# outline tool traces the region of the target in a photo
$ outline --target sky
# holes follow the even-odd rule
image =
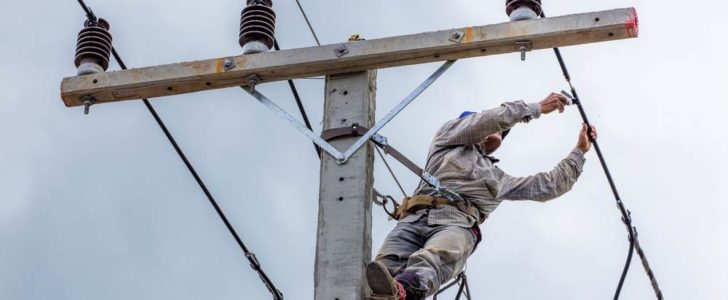
[[[61,78],[74,75],[75,40],[85,17],[76,1],[0,1],[0,299],[267,299],[271,297],[142,103],[129,101],[94,106],[88,116],[79,108],[65,108],[59,96]],[[728,206],[719,188],[728,178],[728,142],[724,137],[726,68],[724,33],[728,20],[719,13],[728,8],[725,1],[543,1],[550,16],[636,6],[640,19],[640,38],[562,48],[562,52],[586,110],[599,132],[599,141],[624,202],[631,211],[643,247],[667,299],[719,299],[728,293],[728,222],[724,216]],[[238,88],[231,88],[150,100],[243,239],[287,299],[312,299],[316,237],[319,162],[308,140]],[[530,201],[504,202],[483,225],[484,240],[467,265],[474,299],[607,299],[613,295],[627,252],[627,235],[596,155],[590,151],[583,174],[571,192],[545,204]],[[525,63],[515,54],[466,59],[459,61],[381,132],[402,152],[423,166],[429,141],[439,126],[464,110],[484,110],[515,99],[533,102],[567,87],[551,50],[530,52]],[[89,0],[88,4],[111,23],[114,45],[130,68],[238,55],[237,33],[243,1]],[[354,33],[368,39],[505,22],[503,1],[342,1],[300,0],[323,44],[342,42]],[[564,113],[547,115],[526,125],[517,125],[497,153],[502,170],[519,177],[550,169],[575,146],[581,120],[574,106]],[[378,70],[376,113],[379,119],[438,67],[437,63]],[[275,1],[278,41],[283,49],[316,45],[294,1]],[[320,131],[323,103],[323,79],[303,79],[295,80],[316,132]],[[622,299],[649,299],[655,296],[636,256],[622,292]],[[296,116],[296,106],[285,81],[261,85],[258,89]],[[394,224],[377,206],[373,215],[373,244],[375,251]],[[375,167],[375,189],[401,198],[401,194],[378,158]],[[408,170],[389,160],[409,194],[419,181]]]

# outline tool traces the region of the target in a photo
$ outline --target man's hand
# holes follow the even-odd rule
[[[590,150],[591,146],[591,141],[597,139],[597,132],[594,126],[591,127],[591,140],[588,136],[588,127],[586,124],[582,124],[582,128],[580,133],[579,136],[578,142],[576,147],[584,153],[588,152]]]
[[[555,93],[551,92],[545,99],[540,102],[542,114],[547,114],[557,110],[561,113],[564,111],[565,106],[569,104],[569,100],[564,96],[560,94]]]

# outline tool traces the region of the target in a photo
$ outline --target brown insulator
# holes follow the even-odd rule
[[[522,17],[512,16],[512,13],[520,8],[526,8],[531,10],[535,15],[533,18],[539,17],[542,13],[541,0],[506,0],[506,12],[508,16],[512,19],[517,18],[517,20],[528,19],[528,17]]]
[[[109,23],[101,18],[96,21],[88,20],[83,24],[85,28],[80,31],[78,35],[75,60],[74,62],[76,67],[80,67],[84,64],[94,64],[98,66],[96,72],[100,66],[101,71],[104,71],[108,68],[110,56],[112,51],[112,37],[109,31],[110,27]],[[89,73],[88,68],[82,67],[86,71],[78,70],[85,74]]]
[[[276,15],[272,8],[272,0],[248,0],[249,5],[242,11],[241,16],[239,40],[239,44],[245,48],[248,43],[256,42],[264,45],[269,49],[258,49],[247,52],[250,53],[266,51],[274,46],[274,41],[275,21]]]

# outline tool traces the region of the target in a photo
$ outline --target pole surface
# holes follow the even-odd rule
[[[322,155],[321,166],[319,208],[315,270],[315,300],[358,300],[365,299],[367,292],[364,268],[371,259],[371,199],[373,191],[373,146],[369,144],[359,149],[345,164],[338,164],[335,158],[327,154]],[[328,76],[326,79],[323,130],[341,127],[348,127],[355,123],[370,128],[374,125],[376,86],[376,71],[367,71],[354,73]],[[345,137],[331,141],[332,145],[341,151],[347,150],[359,137]]]

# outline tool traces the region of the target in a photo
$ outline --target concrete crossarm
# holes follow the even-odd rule
[[[394,37],[350,42],[312,47],[171,64],[64,78],[61,84],[61,96],[67,107],[82,105],[81,97],[91,96],[99,103],[157,97],[195,92],[236,86],[247,85],[251,75],[257,75],[259,83],[299,78],[352,72],[472,57],[519,52],[518,42],[528,41],[533,50],[638,37],[637,13],[633,7],[532,20],[446,30]]]

